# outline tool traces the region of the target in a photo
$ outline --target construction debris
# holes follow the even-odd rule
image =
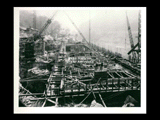
[[[125,100],[124,103],[125,104],[121,107],[134,107],[137,102],[132,96],[128,95]]]
[[[87,41],[81,32],[67,14],[66,14],[82,38],[82,42],[69,42],[68,35],[64,35],[64,31],[59,30],[59,34],[57,34],[53,37],[49,35],[43,36],[42,34],[49,25],[52,19],[48,19],[46,23],[43,27],[38,33],[26,38],[20,38],[21,43],[20,56],[20,70],[23,72],[20,72],[21,82],[23,81],[23,87],[20,83],[19,96],[19,100],[28,107],[44,107],[49,102],[54,104],[53,108],[54,107],[62,106],[73,107],[105,107],[109,106],[107,103],[109,99],[114,98],[122,93],[126,91],[133,91],[135,92],[140,91],[140,77],[127,72],[125,72],[124,68],[130,69],[132,71],[140,73],[140,71],[136,68],[132,66],[131,62],[123,59],[119,53],[114,53],[108,50],[102,48],[98,46]],[[128,95],[125,100],[122,107],[131,107],[136,106],[137,102],[132,96]],[[79,104],[72,102],[64,100],[68,97],[74,99],[79,99],[78,102]],[[132,62],[136,62],[136,57],[133,53],[133,58]],[[133,44],[131,52],[135,53],[134,46]],[[85,96],[81,102],[79,98],[81,96]],[[25,29],[21,27],[20,31],[25,31]],[[108,95],[100,96],[104,93]],[[97,97],[97,92],[100,97]],[[48,79],[48,75],[50,74]],[[96,98],[100,98],[99,100]],[[85,103],[92,103],[88,104]]]
[[[99,103],[95,101],[97,100],[93,100],[91,103],[90,107],[102,107],[104,106]]]
[[[121,107],[132,107],[136,106],[132,103],[128,103],[126,104],[125,104]]]
[[[48,75],[50,73],[49,70],[45,69],[39,69],[38,67],[34,67],[34,68],[28,70],[29,75],[30,74],[40,75],[44,76],[42,75]]]
[[[133,96],[128,95],[125,100],[124,103],[125,104],[129,103],[133,103],[134,104],[138,102],[132,97]]]
[[[73,107],[89,107],[89,105],[85,104],[79,104],[81,105],[78,104]]]

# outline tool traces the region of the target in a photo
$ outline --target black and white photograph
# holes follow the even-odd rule
[[[14,112],[19,113],[97,113],[146,113],[146,7],[14,7],[14,88]]]

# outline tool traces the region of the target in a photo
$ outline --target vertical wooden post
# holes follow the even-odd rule
[[[124,80],[125,82],[125,91],[126,89],[126,79]]]
[[[71,97],[73,94],[73,85],[71,85]]]
[[[78,85],[78,96],[80,92],[80,82]]]
[[[87,83],[86,85],[86,93],[87,91]]]
[[[108,77],[106,80],[106,91],[107,93],[108,81]]]
[[[65,83],[63,88],[64,94],[65,97],[65,91],[66,85]]]
[[[120,79],[118,79],[118,92],[120,89]]]
[[[77,87],[78,92],[77,93],[79,97],[79,83],[77,83],[77,85],[78,89]]]
[[[45,43],[44,39],[42,39],[43,43],[42,41],[43,47],[43,56],[45,53]]]
[[[101,79],[99,83],[100,83],[100,87],[99,94],[101,91]]]
[[[127,81],[127,86],[129,89],[129,78]]]
[[[138,78],[136,76],[136,84],[137,82],[136,86],[136,90],[138,90],[137,83],[138,85]]]
[[[66,85],[64,83],[63,89],[64,93],[63,91],[63,101],[65,105],[65,87]]]
[[[131,82],[132,88],[133,91],[133,79],[131,79],[132,84]]]
[[[64,106],[66,102],[65,100],[65,96],[63,96],[63,100],[64,104],[63,102]]]
[[[115,79],[112,79],[112,93],[113,91],[113,80]]]

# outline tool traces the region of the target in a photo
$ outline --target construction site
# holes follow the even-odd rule
[[[42,24],[41,30],[36,28],[36,13],[37,12],[33,11],[33,26],[29,26],[27,28],[20,26],[19,30],[20,34],[19,39],[19,101],[19,107],[140,107],[141,105],[141,94],[140,96],[141,90],[141,11],[138,12],[138,20],[137,24],[138,28],[137,43],[134,42],[130,22],[126,11],[126,19],[125,23],[127,27],[126,29],[130,45],[130,49],[127,54],[128,59],[122,57],[121,53],[112,51],[103,47],[97,45],[93,43],[91,38],[92,34],[89,32],[93,29],[90,25],[90,19],[89,22],[89,26],[88,30],[89,34],[89,40],[85,37],[72,19],[67,12],[63,11],[53,11],[53,15],[45,22],[40,24]],[[54,20],[55,17],[58,16],[59,12],[62,12],[68,19],[77,31],[78,35],[83,39],[77,42],[76,40],[71,39],[71,36],[62,30],[57,34],[53,37],[48,37],[43,34]]]

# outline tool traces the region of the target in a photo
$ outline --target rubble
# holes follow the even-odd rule
[[[125,104],[121,107],[132,107],[136,106],[132,103],[128,103],[126,104]]]
[[[129,103],[133,103],[134,104],[138,102],[132,97],[133,96],[128,95],[125,100],[124,103],[125,104]]]
[[[73,106],[75,107],[90,107],[86,104],[81,104],[79,105],[80,104]]]
[[[28,70],[29,75],[30,74],[43,75],[48,75],[50,72],[46,69],[39,69],[38,67],[34,67],[34,68]]]
[[[93,100],[91,103],[90,107],[103,107],[101,104],[96,102],[96,100]]]
[[[134,107],[137,102],[132,96],[128,95],[125,100],[124,103],[125,104],[121,107]]]

